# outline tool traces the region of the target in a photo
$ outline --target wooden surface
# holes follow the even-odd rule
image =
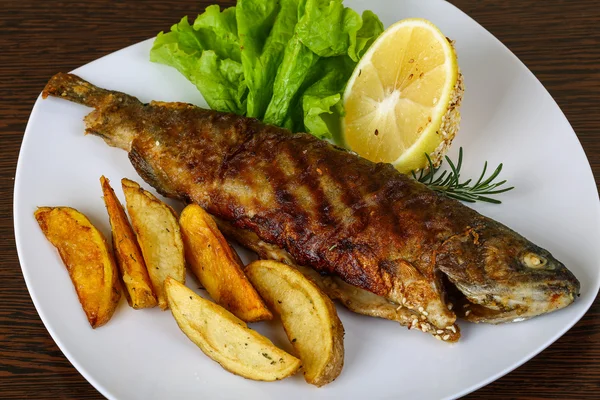
[[[33,103],[49,77],[59,71],[67,71],[124,47],[148,38],[165,29],[184,15],[195,15],[209,2],[194,0],[148,0],[144,1],[98,0],[59,2],[35,0],[2,0],[0,4],[0,186],[0,237],[0,399],[56,399],[94,399],[102,397],[68,362],[46,331],[33,306],[23,280],[15,248],[12,218],[12,195],[17,158],[23,134]],[[587,0],[451,0],[460,8],[489,30],[513,51],[537,76],[560,105],[578,135],[592,166],[596,182],[600,182],[600,9],[597,1]],[[507,376],[468,396],[469,399],[600,398],[600,303],[597,299],[587,315],[560,340],[529,362]]]

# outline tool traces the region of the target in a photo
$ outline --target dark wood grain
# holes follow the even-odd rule
[[[0,136],[2,148],[0,155],[0,348],[0,399],[97,399],[102,397],[67,361],[48,334],[34,308],[24,283],[15,249],[12,216],[12,195],[17,157],[29,113],[37,96],[50,76],[59,71],[67,71],[119,49],[152,36],[186,14],[194,15],[210,2],[194,0],[148,0],[144,1],[106,0],[70,1],[2,0],[0,6]],[[502,41],[532,70],[554,97],[573,126],[590,161],[596,182],[600,182],[600,9],[597,1],[587,0],[452,0],[451,2],[475,19]],[[556,343],[529,362],[503,378],[468,396],[469,399],[600,398],[600,303],[598,299],[582,320]]]

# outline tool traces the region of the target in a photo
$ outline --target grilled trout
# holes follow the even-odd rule
[[[51,78],[43,92],[43,98],[53,95],[96,109],[85,117],[86,132],[102,137],[107,144],[127,151],[131,162],[141,177],[164,196],[198,204],[216,217],[224,231],[265,257],[276,258],[304,268],[335,298],[339,298],[354,311],[395,320],[406,326],[428,332],[445,341],[456,341],[461,336],[455,321],[459,316],[469,321],[497,323],[521,320],[563,308],[572,303],[579,292],[579,282],[569,270],[549,253],[508,228],[398,172],[390,164],[374,163],[306,133],[292,134],[285,129],[266,125],[255,119],[203,109],[189,104],[154,102],[146,104],[127,94],[99,88],[74,75],[60,73]]]

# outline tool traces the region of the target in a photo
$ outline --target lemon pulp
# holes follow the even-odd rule
[[[349,81],[344,94],[344,126],[343,139],[346,146],[371,161],[392,163],[401,173],[426,167],[427,161],[425,154],[429,154],[436,163],[443,156],[456,132],[460,121],[459,107],[462,97],[462,78],[459,72],[456,54],[452,44],[431,22],[421,19],[407,19],[390,26],[373,44],[360,61]]]

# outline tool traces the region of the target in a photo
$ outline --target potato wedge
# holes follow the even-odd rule
[[[230,246],[218,229],[212,217],[198,205],[191,204],[184,209],[180,217],[180,225],[188,264],[201,284],[216,302],[241,319],[247,322],[253,322],[272,319],[272,314],[244,274],[239,256]]]
[[[34,215],[47,239],[56,247],[67,269],[83,309],[92,328],[96,328],[108,322],[112,316],[118,304],[121,294],[117,269],[112,255],[103,236],[91,223],[88,218],[73,208],[65,207],[40,207],[35,211]]]
[[[261,295],[269,307],[280,316],[287,335],[303,363],[305,380],[309,383],[318,386],[322,386],[333,381],[341,372],[344,360],[344,348],[343,344],[344,330],[333,303],[317,286],[300,272],[285,264],[269,260],[259,260],[248,265],[245,270],[249,279]]]
[[[152,284],[142,254],[127,216],[123,207],[116,196],[108,180],[103,175],[100,179],[104,200],[108,213],[111,226],[113,249],[115,254],[115,258],[120,271],[122,281],[125,287],[124,293],[129,305],[134,309],[149,308],[157,306],[157,300],[152,288]]]
[[[241,320],[220,306],[197,295],[184,285],[169,277],[165,283],[165,290],[171,311],[178,325],[188,338],[198,346],[205,354],[218,363],[226,370],[249,379],[265,381],[271,381],[283,379],[295,373],[301,366],[300,360],[275,346],[269,339],[252,330]]]
[[[185,268],[184,249],[179,226],[175,212],[172,208],[158,199],[149,192],[141,188],[139,184],[128,179],[122,179],[122,186],[133,228],[136,234],[142,253],[158,302],[159,307],[164,310],[169,307],[164,292],[164,282],[168,275],[183,283],[185,279]]]

